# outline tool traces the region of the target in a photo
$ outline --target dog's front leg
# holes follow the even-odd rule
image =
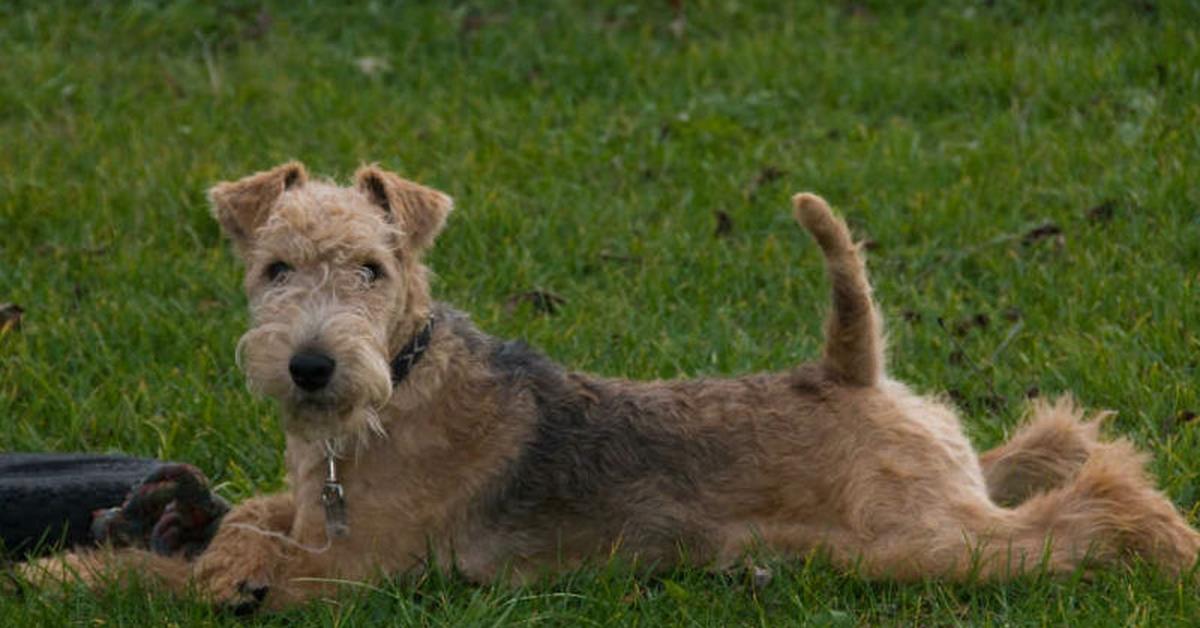
[[[224,517],[216,534],[205,551],[194,561],[193,580],[200,592],[215,603],[232,607],[236,610],[254,610],[268,594],[290,544],[295,543],[289,537],[296,514],[295,503],[291,492],[253,498],[238,505]]]

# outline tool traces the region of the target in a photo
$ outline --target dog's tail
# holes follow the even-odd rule
[[[822,198],[807,192],[793,196],[795,218],[810,232],[824,253],[832,290],[833,309],[826,321],[824,356],[823,361],[826,368],[840,380],[851,385],[870,386],[878,382],[883,373],[884,347],[881,319],[873,300],[864,262],[845,222],[834,214]]]

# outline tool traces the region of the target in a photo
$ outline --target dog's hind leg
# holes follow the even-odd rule
[[[984,500],[929,505],[923,517],[913,520],[912,526],[886,532],[867,547],[862,559],[869,575],[907,579],[942,576],[960,579],[1004,579],[1043,568],[1052,573],[1069,573],[1078,569],[1111,565],[1133,555],[1175,576],[1193,566],[1200,548],[1200,534],[1190,527],[1168,498],[1154,488],[1143,467],[1145,459],[1127,440],[1097,444],[1071,480],[1065,485],[1031,497],[1015,509],[1004,509]]]
[[[1063,485],[1075,475],[1099,442],[1100,423],[1112,413],[1100,413],[1088,419],[1070,396],[1063,396],[1053,401],[1035,400],[1028,411],[1024,424],[1007,442],[980,455],[980,461],[991,498],[997,503],[1006,506],[1014,506],[1034,495]]]
[[[97,548],[46,557],[17,566],[16,572],[20,579],[38,588],[65,586],[75,583],[96,591],[118,588],[129,585],[128,576],[133,576],[152,586],[161,586],[178,593],[187,590],[192,565],[180,556],[165,556],[137,548],[116,548],[102,546]]]
[[[823,363],[829,371],[844,383],[859,386],[873,386],[882,377],[884,364],[884,344],[881,319],[873,300],[864,262],[845,222],[833,213],[823,199],[812,194],[800,193],[793,197],[795,218],[810,232],[824,253],[827,271],[831,282],[833,309],[826,321]]]

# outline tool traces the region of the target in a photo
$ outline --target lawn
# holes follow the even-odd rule
[[[326,3],[6,2],[0,10],[0,300],[23,308],[22,319],[0,324],[0,450],[123,452],[192,462],[207,471],[233,501],[282,485],[282,437],[272,405],[249,394],[234,363],[234,344],[247,323],[239,269],[205,204],[206,188],[295,157],[317,174],[343,180],[361,163],[375,162],[454,195],[458,208],[428,260],[438,274],[434,290],[496,336],[522,337],[562,362],[592,372],[647,378],[780,370],[817,355],[827,289],[818,251],[790,218],[788,197],[801,189],[824,194],[868,243],[874,282],[889,325],[892,373],[922,391],[949,393],[977,446],[992,446],[1017,424],[1027,397],[1071,391],[1090,407],[1119,411],[1110,428],[1149,449],[1163,490],[1195,522],[1200,465],[1200,198],[1200,5],[1181,1],[808,3],[727,0],[686,3],[682,17],[666,2]],[[775,581],[759,591],[736,579],[689,571],[639,578],[615,566],[525,588],[471,586],[448,576],[386,583],[287,614],[252,619],[270,624],[766,624],[1193,624],[1200,620],[1196,582],[1169,582],[1143,566],[1069,579],[1030,578],[1006,585],[870,584],[813,559],[775,565]],[[200,604],[134,589],[95,598],[85,593],[0,599],[1,624],[241,623]],[[554,299],[550,313],[530,293]]]

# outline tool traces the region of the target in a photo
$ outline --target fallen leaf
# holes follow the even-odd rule
[[[714,236],[718,238],[726,237],[732,234],[734,228],[734,224],[733,220],[728,213],[722,210],[715,210],[714,213],[716,220],[716,226]]]
[[[625,255],[606,251],[602,251],[599,256],[602,261],[632,264],[640,262],[640,258],[633,256]]]
[[[1088,220],[1095,223],[1100,222],[1110,222],[1114,216],[1116,205],[1115,201],[1107,200],[1091,208],[1087,212],[1087,216]]]
[[[757,175],[754,182],[755,187],[771,183],[779,179],[785,175],[787,172],[773,165],[767,165]]]
[[[975,328],[986,329],[990,323],[990,317],[984,313],[978,313],[974,315],[957,320],[953,326],[953,333],[957,336],[964,336],[970,331]]]
[[[1032,229],[1022,237],[1022,243],[1026,245],[1032,244],[1044,239],[1062,235],[1063,231],[1061,227],[1052,222],[1048,222]]]
[[[475,6],[468,7],[461,20],[459,32],[461,36],[466,37],[481,29],[485,25],[486,21],[482,11]]]
[[[0,303],[0,333],[5,333],[9,331],[19,331],[21,326],[22,316],[25,310],[19,305],[12,303]]]
[[[539,290],[533,290],[511,296],[507,301],[505,308],[507,312],[511,313],[523,303],[528,303],[536,312],[549,315],[555,315],[559,308],[567,303],[566,299],[551,292]]]
[[[855,2],[850,2],[845,4],[843,8],[846,15],[852,18],[870,21],[874,19],[875,15],[866,4]]]
[[[243,30],[242,37],[247,40],[259,40],[265,37],[269,32],[273,24],[273,16],[265,9],[261,9],[255,16],[246,26]]]

